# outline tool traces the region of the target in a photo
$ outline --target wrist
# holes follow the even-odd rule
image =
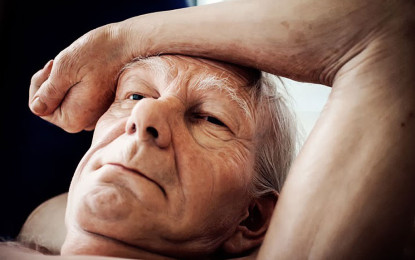
[[[159,20],[151,17],[159,15],[156,13],[152,13],[150,14],[142,15],[135,17],[113,24],[113,30],[115,30],[119,36],[119,41],[122,45],[124,59],[130,61],[135,58],[140,57],[142,58],[160,54],[158,50],[164,50],[163,47],[159,47],[159,42],[161,41],[162,35],[157,35],[157,31],[159,30],[160,24]]]

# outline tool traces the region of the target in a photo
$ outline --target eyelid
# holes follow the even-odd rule
[[[201,119],[207,118],[208,117],[215,118],[223,123],[222,121],[215,116],[211,115],[212,114],[200,113],[195,113],[194,116],[195,114],[196,118]]]
[[[145,82],[139,81],[141,82],[130,82],[128,81],[123,84],[117,87],[117,94],[118,98],[123,99],[128,99],[128,97],[132,94],[137,94],[141,95],[146,98],[151,98],[149,97],[156,99],[161,96],[160,95],[160,94],[156,88],[149,86],[149,84]]]
[[[196,116],[197,118],[195,119],[200,120],[202,120],[202,118],[209,117],[214,118],[222,123],[223,125],[216,124],[209,122],[206,119],[205,121],[209,123],[218,127],[225,128],[231,132],[233,135],[234,133],[231,128],[226,121],[226,120],[223,119],[223,117],[220,117],[211,113],[201,112],[196,112],[191,116]]]
[[[146,98],[146,96],[142,94],[133,92],[132,93],[128,93],[125,98],[126,99],[131,100],[135,100],[129,97],[132,97],[130,96],[137,95],[142,97],[140,100],[144,98]]]
[[[141,93],[143,92],[131,91],[129,91],[122,96],[124,100],[128,100],[131,98],[128,98],[132,95],[136,94],[142,96],[144,98],[150,98],[157,99],[159,98],[151,95]]]
[[[206,121],[207,121],[215,125],[223,127],[227,127],[227,125],[219,119],[215,117],[211,116],[204,116],[206,117]],[[210,119],[212,120],[209,120]]]

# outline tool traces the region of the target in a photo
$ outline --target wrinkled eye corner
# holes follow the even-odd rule
[[[144,98],[145,97],[139,94],[134,93],[134,94],[129,95],[128,99],[129,98],[131,100],[140,100]]]

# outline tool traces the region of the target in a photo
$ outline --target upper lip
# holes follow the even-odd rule
[[[110,165],[117,166],[122,168],[127,171],[129,171],[135,174],[137,174],[143,177],[157,185],[166,197],[166,193],[164,189],[159,183],[152,179],[147,176],[138,170],[134,168],[129,167],[120,163],[111,162],[106,164]]]

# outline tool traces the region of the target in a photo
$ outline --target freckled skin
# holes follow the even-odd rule
[[[218,89],[204,91],[196,90],[195,81],[202,73],[227,78],[241,99],[249,100],[243,88],[247,83],[241,69],[230,65],[199,59],[177,56],[161,56],[167,65],[175,68],[166,80],[156,76],[152,70],[139,64],[124,71],[119,80],[115,99],[112,105],[97,123],[91,147],[78,166],[70,188],[66,219],[68,235],[62,249],[62,254],[90,254],[111,255],[130,257],[143,257],[142,251],[163,255],[176,256],[207,255],[213,253],[234,233],[237,226],[246,216],[250,200],[247,191],[252,179],[255,125],[253,119],[249,119],[237,104]],[[222,126],[209,122],[197,114],[214,116],[227,126]],[[131,100],[132,94],[140,94],[143,98],[139,100]],[[111,209],[117,210],[116,215]]]

